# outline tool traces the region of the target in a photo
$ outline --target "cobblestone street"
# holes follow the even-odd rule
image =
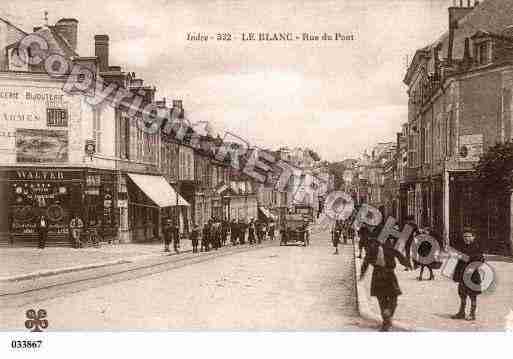
[[[333,255],[328,234],[314,235],[310,247],[294,246],[270,246],[246,252],[225,256],[141,278],[98,287],[33,304],[32,308],[48,310],[49,330],[112,330],[189,329],[232,330],[373,330],[372,326],[358,316],[354,279],[354,267],[351,245],[345,246],[338,256]],[[23,329],[26,307],[4,309],[0,314],[1,329]]]

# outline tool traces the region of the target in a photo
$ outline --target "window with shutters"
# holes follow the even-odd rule
[[[429,164],[431,161],[431,136],[430,125],[429,122],[424,130],[424,138],[425,136],[424,145],[425,146],[424,153],[424,163]]]
[[[102,153],[102,137],[101,110],[99,107],[95,107],[94,109],[93,107],[93,137],[96,143],[96,152],[98,153]]]

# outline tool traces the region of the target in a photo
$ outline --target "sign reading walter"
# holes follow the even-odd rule
[[[16,129],[16,161],[22,163],[44,162],[47,163],[62,163],[68,161],[68,135],[67,131],[63,130],[26,129]]]

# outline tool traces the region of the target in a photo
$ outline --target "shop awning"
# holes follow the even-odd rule
[[[269,219],[276,220],[276,216],[271,213],[267,208],[263,207],[259,206],[261,207],[258,207],[259,211],[267,218]]]
[[[229,188],[226,184],[222,184],[216,187],[215,192],[218,196],[219,195],[225,194],[223,193],[229,189]]]
[[[159,207],[163,208],[173,206],[190,206],[190,204],[178,193],[175,190],[162,176],[155,176],[138,174],[128,173],[130,179]]]

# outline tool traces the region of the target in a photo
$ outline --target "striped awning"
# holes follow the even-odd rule
[[[276,220],[276,216],[270,212],[267,208],[260,206],[258,208],[265,217],[269,219]]]
[[[160,176],[156,176],[128,173],[128,177],[134,182],[147,197],[159,207],[161,208],[173,206],[190,206],[190,204],[168,183],[164,177]]]

